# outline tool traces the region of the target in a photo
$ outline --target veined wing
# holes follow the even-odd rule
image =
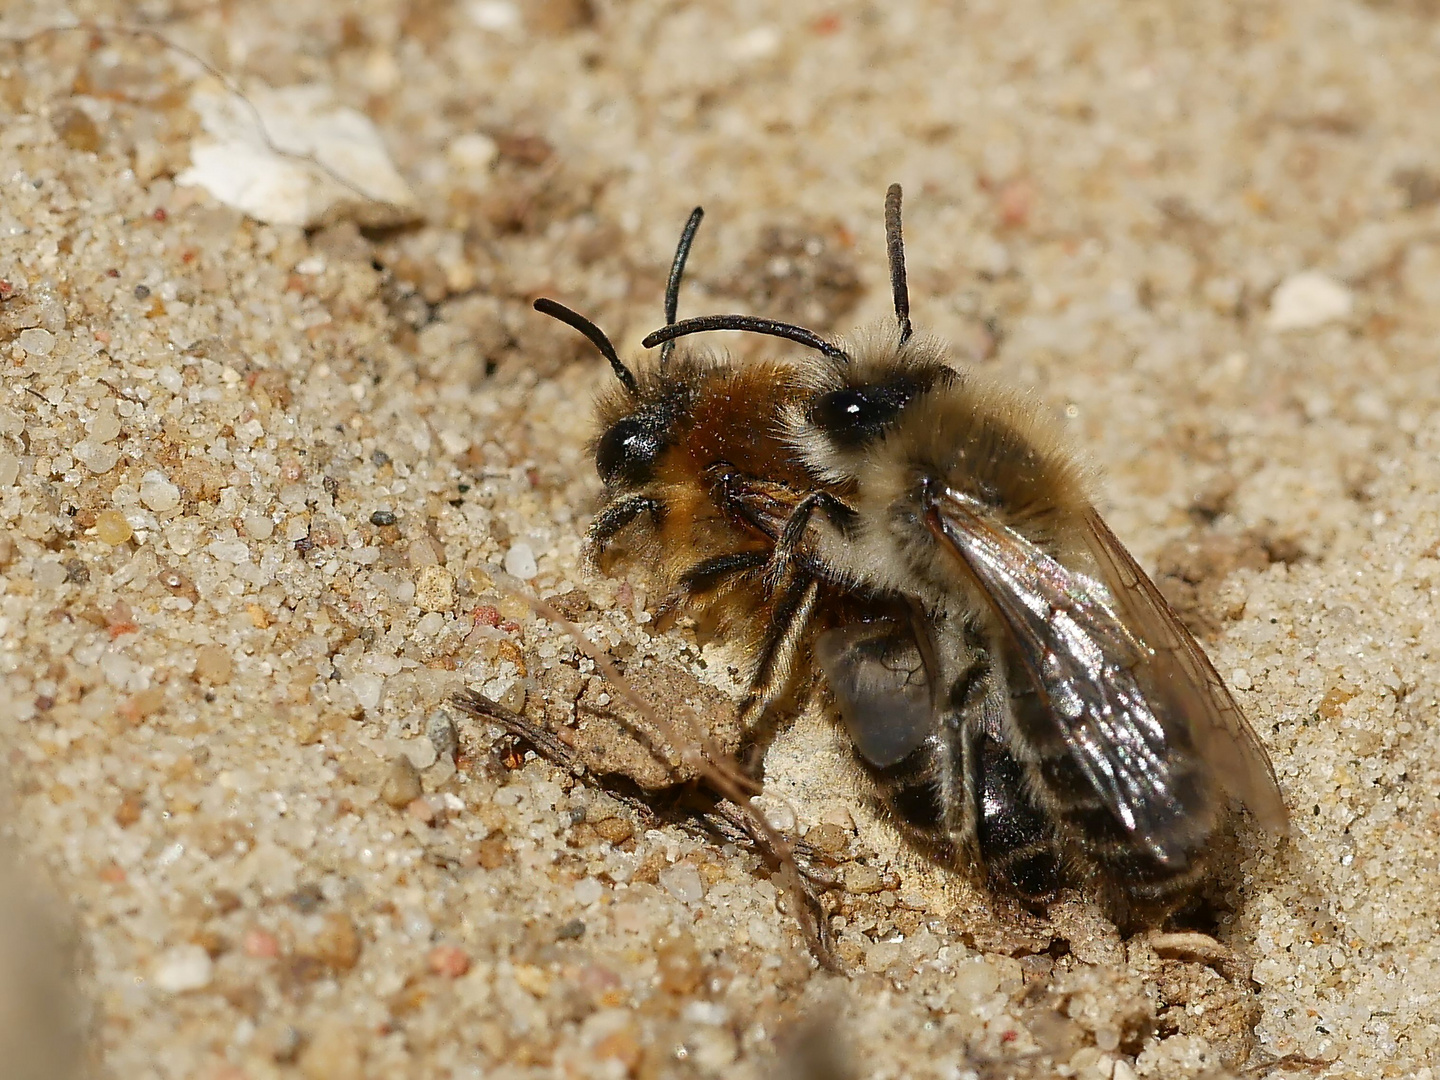
[[[1088,541],[1124,623],[1153,650],[1155,677],[1172,684],[1167,699],[1183,714],[1198,752],[1209,764],[1226,790],[1246,805],[1266,829],[1282,834],[1287,828],[1287,815],[1269,758],[1258,737],[1211,662],[1158,589],[1092,507],[1087,516]]]
[[[1145,592],[1140,582],[1150,583],[1096,516],[1087,523],[1104,581],[1065,566],[1024,535],[996,520],[983,503],[947,488],[931,496],[926,522],[955,552],[979,586],[1006,632],[1014,657],[1055,723],[1057,736],[1085,780],[1128,833],[1145,843],[1158,859],[1186,858],[1187,830],[1181,828],[1197,795],[1187,777],[1196,754],[1208,761],[1221,750],[1214,732],[1236,730],[1237,709],[1225,693],[1226,713],[1195,657],[1202,655],[1157,594]],[[1261,785],[1258,795],[1247,785],[1239,794],[1263,815],[1270,808]],[[1260,751],[1252,733],[1229,756],[1244,759]]]

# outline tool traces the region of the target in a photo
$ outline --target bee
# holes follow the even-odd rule
[[[814,656],[861,761],[900,828],[919,841],[983,868],[992,883],[1039,902],[1067,883],[1088,884],[1122,925],[1153,924],[1189,904],[1216,869],[1214,855],[1238,802],[1273,832],[1286,829],[1286,813],[1266,751],[1202,649],[1094,508],[1081,467],[1034,402],[956,367],[943,343],[912,334],[898,187],[886,199],[886,240],[896,324],[835,344],[799,326],[743,315],[716,315],[669,322],[642,342],[649,349],[703,331],[738,330],[789,339],[815,354],[786,376],[785,391],[767,404],[781,427],[755,479],[731,478],[725,513],[757,524],[765,536],[749,550],[760,560],[757,612],[765,614],[766,595],[815,595],[784,628]],[[781,659],[792,666],[803,653],[797,646]]]

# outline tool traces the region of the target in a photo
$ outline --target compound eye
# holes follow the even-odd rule
[[[637,486],[648,482],[652,476],[655,463],[664,447],[663,442],[650,427],[637,417],[625,417],[612,426],[599,441],[596,452],[596,466],[601,479],[608,485],[619,483],[628,486]]]
[[[811,420],[840,445],[852,447],[862,445],[879,437],[895,420],[917,388],[907,380],[878,385],[834,391],[817,398],[811,410]]]

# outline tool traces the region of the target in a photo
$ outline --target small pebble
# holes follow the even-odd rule
[[[119,461],[120,451],[115,447],[90,440],[82,440],[73,447],[73,454],[92,474],[99,475],[109,472]]]
[[[837,854],[844,851],[848,846],[851,838],[847,831],[833,823],[825,822],[812,827],[805,835],[805,840],[814,847],[829,854]]]
[[[450,611],[454,606],[456,601],[456,592],[454,578],[448,570],[438,565],[421,567],[415,578],[415,604],[425,611],[438,612]]]
[[[47,589],[57,588],[67,581],[68,574],[65,568],[60,562],[48,559],[37,562],[33,574],[33,579],[38,586]]]
[[[1273,293],[1266,321],[1267,328],[1275,332],[1309,329],[1348,318],[1353,311],[1353,296],[1348,288],[1326,275],[1317,271],[1310,270],[1294,274],[1284,280]]]
[[[538,966],[529,964],[516,964],[513,973],[516,982],[524,989],[538,999],[543,998],[548,994],[553,980],[544,969]]]
[[[1254,683],[1251,675],[1245,668],[1235,668],[1231,674],[1230,683],[1233,688],[1243,691],[1247,691],[1253,688]]]
[[[189,944],[171,948],[160,956],[152,979],[158,988],[169,993],[180,993],[203,988],[211,982],[213,971],[213,962],[205,949],[198,945]]]
[[[446,149],[447,155],[456,168],[466,173],[478,173],[488,169],[498,155],[498,148],[494,139],[482,133],[474,132],[460,135],[450,141]]]
[[[259,540],[267,540],[272,536],[275,528],[275,523],[269,516],[261,514],[247,514],[243,519],[243,525],[246,533],[253,538]]]
[[[96,535],[103,542],[112,547],[126,542],[134,536],[133,530],[123,514],[114,510],[106,510],[97,514],[95,524]]]
[[[506,553],[503,564],[506,573],[523,580],[529,580],[535,577],[538,571],[535,555],[530,545],[523,543],[515,543]]]
[[[469,971],[471,962],[468,954],[455,945],[437,945],[428,954],[428,964],[432,972],[439,976],[452,979],[461,977]]]
[[[302,954],[314,957],[337,971],[347,971],[353,968],[357,962],[361,951],[361,940],[354,923],[345,912],[330,912],[324,916],[321,928],[311,941],[304,943],[301,949]]]
[[[445,710],[441,709],[431,713],[426,720],[425,734],[433,745],[437,755],[442,757],[448,754],[454,754],[458,748],[458,737],[453,719]]]
[[[48,355],[53,351],[55,344],[55,337],[50,331],[40,328],[34,327],[20,331],[17,341],[22,350],[30,355],[41,356]]]
[[[57,117],[55,123],[56,133],[67,147],[75,151],[92,153],[98,151],[103,143],[99,126],[85,111],[77,107],[71,106],[62,110]]]
[[[698,871],[693,865],[680,864],[661,872],[658,876],[660,884],[674,897],[684,903],[693,903],[703,899],[704,893],[703,883]]]
[[[247,929],[242,937],[241,946],[245,955],[259,959],[271,959],[277,956],[280,950],[279,942],[275,935],[259,927]]]
[[[842,806],[832,806],[824,811],[820,819],[822,823],[833,825],[853,835],[857,828],[852,815],[848,809]]]
[[[166,475],[158,470],[150,470],[142,476],[139,488],[140,500],[151,510],[157,512],[165,512],[175,509],[181,502],[180,490],[175,484],[171,483]]]
[[[882,887],[882,876],[878,868],[858,863],[845,864],[842,870],[842,881],[847,892],[858,894],[871,894],[879,892]]]
[[[951,987],[962,996],[977,1000],[995,993],[1000,983],[999,973],[994,966],[982,957],[976,956],[957,965],[950,980]]]
[[[586,925],[582,919],[572,919],[563,924],[556,930],[556,938],[560,940],[575,940],[583,936],[586,930]]]
[[[122,428],[119,418],[111,408],[102,408],[91,422],[88,428],[88,440],[97,444],[107,443],[118,437],[121,432]]]
[[[438,753],[433,742],[427,738],[417,738],[404,741],[402,748],[405,755],[419,771],[423,771],[434,765],[438,757]]]
[[[383,509],[374,511],[371,515],[369,520],[372,525],[379,527],[391,526],[395,525],[397,521],[397,517],[393,511]]]
[[[583,878],[574,885],[574,896],[576,903],[582,906],[587,906],[599,900],[603,894],[605,889],[604,884],[593,878]]]
[[[381,798],[394,809],[403,809],[423,794],[420,773],[409,758],[402,754],[392,760],[381,788]]]
[[[194,674],[196,679],[216,686],[228,684],[233,674],[233,661],[229,653],[225,648],[215,645],[207,645],[199,648],[196,653],[196,661]]]
[[[754,808],[763,814],[772,828],[780,833],[790,833],[796,828],[797,820],[794,808],[786,801],[761,795],[752,798],[751,803]]]
[[[384,687],[384,678],[373,673],[364,672],[353,675],[344,681],[354,695],[361,707],[369,711],[376,709],[380,702]]]

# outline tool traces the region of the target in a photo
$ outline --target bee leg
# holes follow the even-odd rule
[[[642,513],[648,512],[653,522],[658,526],[663,510],[663,504],[658,500],[644,495],[628,495],[609,503],[593,520],[586,536],[585,546],[587,562],[594,566],[613,537]]]
[[[789,688],[804,637],[819,597],[819,581],[807,575],[795,575],[780,595],[758,649],[754,672],[741,710],[742,728],[752,733],[759,729],[768,711]]]
[[[668,625],[667,621],[675,617],[690,604],[730,588],[735,581],[763,566],[767,557],[763,552],[742,552],[706,558],[695,564],[681,575],[674,589],[662,602],[654,613],[655,625],[659,627]]]
[[[772,593],[780,586],[796,556],[814,511],[820,509],[837,529],[844,533],[856,517],[855,511],[835,496],[825,491],[813,491],[801,498],[791,511],[777,540],[763,579],[763,584],[767,593]]]
[[[680,577],[678,589],[681,599],[689,599],[715,592],[726,586],[735,578],[758,569],[766,564],[768,556],[762,551],[742,551],[708,558],[696,563]]]

